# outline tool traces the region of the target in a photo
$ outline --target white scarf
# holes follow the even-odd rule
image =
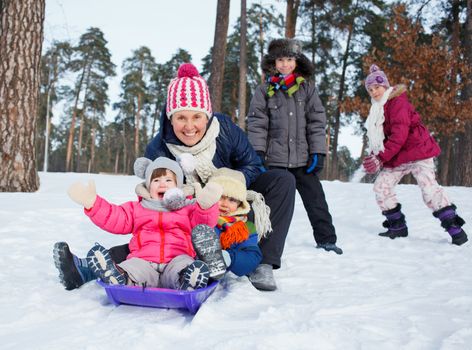
[[[174,156],[176,158],[184,153],[190,153],[196,158],[195,171],[191,174],[185,174],[186,180],[187,183],[200,182],[196,176],[197,174],[201,181],[205,184],[216,170],[216,167],[213,165],[212,160],[216,151],[216,138],[219,134],[220,130],[220,125],[217,118],[214,117],[203,138],[196,145],[189,147],[189,146],[166,143],[167,147]]]
[[[384,111],[384,106],[393,90],[393,87],[389,87],[384,93],[380,101],[375,101],[374,99],[370,99],[372,104],[365,125],[366,125],[369,147],[368,153],[372,153],[377,156],[379,152],[384,151],[384,139],[383,124],[385,120]]]

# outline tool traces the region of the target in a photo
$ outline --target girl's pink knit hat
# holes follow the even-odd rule
[[[184,63],[179,67],[177,77],[171,81],[168,87],[166,113],[169,120],[175,112],[186,110],[201,112],[206,114],[207,118],[211,118],[212,114],[212,109],[208,87],[206,81],[202,78],[193,64],[189,63]]]
[[[365,87],[368,91],[372,85],[377,85],[384,86],[387,90],[390,86],[390,85],[386,75],[385,74],[377,65],[373,64],[372,64],[370,68],[370,73],[367,77],[365,81]]]

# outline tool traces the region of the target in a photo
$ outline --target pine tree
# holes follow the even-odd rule
[[[106,85],[106,79],[115,75],[115,66],[111,61],[111,54],[106,46],[107,42],[104,37],[103,32],[98,28],[91,27],[80,38],[78,45],[74,47],[72,59],[69,66],[71,71],[77,73],[75,85],[72,91],[74,98],[67,147],[65,167],[66,171],[72,170],[72,160],[74,139],[77,117],[81,117],[78,145],[78,162],[77,166],[80,166],[80,159],[82,152],[82,135],[85,121],[87,117],[86,113],[88,109],[86,105],[90,91],[103,89]],[[82,104],[80,109],[78,108],[82,96]],[[102,101],[102,103],[107,103],[107,101]]]
[[[62,98],[61,93],[63,87],[59,85],[59,81],[67,71],[68,66],[72,49],[70,43],[66,41],[62,42],[54,41],[41,59],[41,76],[39,116],[37,125],[36,136],[36,152],[38,159],[38,167],[42,167],[43,171],[48,171],[48,159],[51,131],[53,125],[51,122],[53,107]]]
[[[150,87],[150,94],[152,98],[153,111],[152,112],[152,126],[151,135],[153,135],[157,132],[156,127],[162,110],[166,103],[167,93],[167,88],[171,80],[177,76],[177,71],[181,64],[191,62],[193,57],[184,49],[178,49],[176,53],[171,58],[171,59],[163,64],[157,64],[156,70],[151,78]]]
[[[225,69],[225,58],[227,42],[227,35],[229,23],[229,18],[230,0],[218,0],[215,28],[214,41],[212,53],[211,68],[211,74],[208,82],[212,105],[214,111],[221,111],[223,81]]]
[[[270,42],[272,39],[281,37],[284,24],[284,19],[282,14],[278,14],[275,7],[272,5],[263,5],[255,3],[247,10],[248,22],[248,41],[254,43],[254,48],[259,54],[258,61],[261,62],[265,53],[265,49],[266,43]],[[261,74],[261,84],[264,80]]]
[[[123,62],[122,69],[124,73],[121,83],[121,88],[120,101],[114,105],[114,109],[120,110],[116,120],[123,125],[123,161],[125,165],[124,172],[127,173],[130,171],[133,159],[142,155],[142,151],[148,140],[147,129],[147,123],[152,112],[153,102],[150,92],[150,87],[152,83],[152,78],[155,74],[157,66],[149,48],[143,46],[138,49],[133,51],[132,56],[128,58]],[[132,154],[129,150],[133,150]]]
[[[385,6],[383,2],[378,0],[368,1],[351,0],[333,1],[310,0],[302,3],[302,32],[311,39],[305,43],[305,49],[311,52],[311,56],[315,66],[315,76],[320,92],[320,96],[324,103],[327,112],[328,122],[328,151],[330,155],[327,159],[325,172],[330,179],[336,179],[340,177],[340,169],[338,169],[342,164],[338,158],[338,140],[341,127],[350,121],[349,115],[343,114],[343,104],[346,97],[358,83],[357,77],[362,68],[360,57],[369,50],[366,44],[373,41],[369,37],[369,25],[379,22],[379,17],[374,12],[382,12]]]

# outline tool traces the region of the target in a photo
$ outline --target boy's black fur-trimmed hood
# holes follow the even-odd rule
[[[262,71],[268,76],[276,74],[277,72],[275,68],[275,59],[282,57],[295,57],[297,66],[295,72],[300,74],[306,79],[312,78],[315,69],[313,64],[302,52],[302,44],[300,41],[293,39],[276,39],[269,42],[268,53],[263,58],[261,64]]]

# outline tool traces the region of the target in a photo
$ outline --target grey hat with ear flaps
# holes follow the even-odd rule
[[[145,179],[147,189],[149,189],[150,182],[152,174],[154,170],[159,168],[168,169],[175,173],[177,181],[177,187],[183,187],[183,174],[182,170],[180,166],[177,162],[165,157],[160,157],[152,161],[149,158],[141,157],[137,158],[134,164],[134,174],[140,178]]]

